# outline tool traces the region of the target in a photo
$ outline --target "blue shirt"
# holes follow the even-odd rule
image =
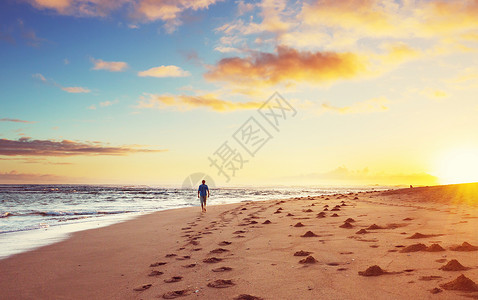
[[[207,196],[208,186],[204,184],[201,184],[198,189],[199,193],[200,191],[200,196]]]

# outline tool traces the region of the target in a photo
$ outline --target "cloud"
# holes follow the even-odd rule
[[[155,77],[159,78],[170,77],[186,77],[191,75],[190,72],[182,70],[181,68],[173,65],[169,65],[167,66],[161,65],[163,66],[155,67],[151,68],[147,70],[138,72],[138,76],[143,77]]]
[[[364,58],[352,53],[316,52],[300,51],[284,46],[277,46],[275,53],[255,52],[244,58],[237,57],[225,58],[221,60],[215,65],[210,67],[208,72],[203,76],[210,81],[224,81],[244,85],[257,84],[272,85],[284,82],[286,83],[303,81],[316,83],[332,81],[343,79],[352,78],[366,72],[366,66],[367,62]]]
[[[61,87],[61,89],[69,93],[87,93],[92,92],[89,89],[81,87]]]
[[[69,93],[89,93],[92,91],[87,88],[81,87],[66,87],[59,84],[53,80],[45,78],[42,74],[38,73],[32,75],[32,77],[36,79],[45,84],[54,86],[60,88],[60,89]]]
[[[147,94],[145,93],[140,99],[136,108],[162,108],[171,107],[183,110],[186,110],[200,108],[207,108],[215,111],[222,112],[239,110],[256,109],[260,107],[263,103],[255,102],[235,102],[218,99],[217,95],[213,94],[207,94],[198,96],[180,95],[170,95],[162,94],[164,95]]]
[[[143,149],[137,146],[122,146],[116,147],[103,145],[102,143],[92,142],[78,142],[67,140],[58,141],[52,140],[33,140],[27,137],[24,137],[17,140],[0,139],[0,155],[5,156],[74,156],[81,155],[85,156],[96,155],[111,155],[115,156],[122,155],[126,155],[136,153],[152,153],[161,152],[167,150],[161,150]]]
[[[120,72],[124,71],[128,68],[128,64],[126,62],[116,61],[105,61],[101,59],[96,59],[92,58],[91,61],[92,61],[94,65],[92,69],[95,70],[105,70],[113,72]]]
[[[380,97],[382,98],[375,98],[364,101],[355,103],[349,106],[345,106],[341,107],[334,106],[328,103],[323,103],[319,109],[319,113],[328,112],[332,112],[340,114],[348,114],[367,113],[387,111],[389,108],[385,105],[390,102],[386,98]]]
[[[34,7],[41,10],[51,10],[55,11],[59,14],[80,17],[105,17],[113,11],[118,9],[128,4],[133,4],[137,1],[129,0],[26,0]]]
[[[10,122],[23,123],[27,123],[32,124],[37,122],[32,121],[29,121],[17,119],[6,118],[2,118],[1,120],[0,118],[0,122]]]
[[[69,181],[73,178],[71,178],[49,174],[38,174],[24,173],[20,173],[15,170],[8,172],[0,172],[0,183],[42,183],[61,182],[65,182],[65,179]]]
[[[111,101],[107,101],[101,102],[99,103],[100,107],[106,107],[111,106],[119,102],[120,101],[116,99],[116,100]]]
[[[36,33],[33,29],[29,28],[26,27],[23,20],[22,19],[18,19],[18,23],[20,30],[21,35],[26,41],[28,45],[34,47],[38,47],[40,46],[42,42],[46,41],[45,39],[38,37]]]

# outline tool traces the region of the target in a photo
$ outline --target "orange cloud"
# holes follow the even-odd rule
[[[121,72],[127,69],[129,65],[125,62],[117,61],[104,61],[100,59],[92,59],[93,65],[94,63],[93,70],[105,70],[113,72]]]
[[[218,99],[216,95],[211,94],[207,94],[199,96],[179,95],[163,95],[145,94],[138,103],[138,108],[158,108],[173,107],[184,110],[199,108],[206,108],[220,112],[251,109],[258,109],[263,103],[255,102],[235,102]]]
[[[37,123],[33,121],[29,121],[17,119],[6,118],[2,118],[1,120],[0,118],[0,122],[8,122],[25,123],[30,123],[28,124]]]
[[[300,51],[284,46],[280,46],[276,48],[276,53],[255,52],[246,58],[235,57],[222,59],[215,66],[211,66],[209,71],[203,76],[210,81],[223,81],[247,85],[261,83],[267,85],[272,85],[283,82],[299,81],[314,82],[324,82],[355,77],[366,71],[366,60],[352,53],[314,52]]]
[[[0,155],[5,156],[66,156],[89,155],[125,155],[133,153],[149,153],[165,151],[165,150],[140,149],[136,147],[126,146],[115,147],[102,145],[101,143],[93,142],[78,142],[67,140],[58,141],[50,140],[33,140],[27,137],[23,137],[18,140],[0,139]]]
[[[32,75],[32,77],[47,85],[51,85],[60,88],[60,89],[69,93],[88,93],[92,91],[87,88],[81,87],[65,87],[59,84],[53,80],[45,78],[42,74],[38,73]]]
[[[186,77],[191,75],[190,72],[182,70],[181,68],[173,65],[166,66],[162,65],[162,66],[151,68],[147,70],[138,72],[138,76],[143,77],[155,77],[159,78],[170,77]]]

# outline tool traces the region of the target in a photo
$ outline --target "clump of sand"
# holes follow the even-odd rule
[[[444,289],[449,290],[472,291],[478,291],[478,285],[473,281],[462,274],[454,280],[444,284],[439,285]]]
[[[300,222],[297,223],[293,226],[296,227],[301,227],[306,226]]]
[[[406,247],[399,251],[401,253],[407,253],[414,252],[423,251],[427,249],[427,246],[425,244],[419,243],[418,244],[414,244]]]
[[[436,252],[445,251],[445,249],[438,244],[435,243],[425,249],[425,251],[430,252]]]
[[[352,218],[349,218],[344,221],[347,222],[352,223],[356,221]]]
[[[302,237],[316,237],[319,235],[317,235],[311,231],[307,231],[306,233],[301,236]]]
[[[463,242],[462,245],[456,246],[454,246],[450,247],[450,250],[455,251],[477,251],[478,249],[478,247],[472,245],[467,242]]]
[[[345,223],[339,226],[340,228],[344,228],[349,229],[354,227],[351,223],[347,222],[343,222]]]
[[[455,259],[452,259],[454,260],[451,260],[446,264],[439,268],[440,270],[447,271],[457,271],[466,270],[470,268],[464,266],[459,262]]]
[[[368,267],[365,271],[359,271],[358,274],[362,276],[378,276],[382,275],[387,274],[387,272],[377,265],[373,265],[375,266]]]
[[[370,225],[368,228],[365,229],[370,230],[384,229],[384,227],[379,226],[375,224]]]
[[[307,255],[311,254],[311,252],[301,250],[296,252],[295,251],[294,256],[309,256]]]
[[[304,264],[314,264],[318,262],[314,257],[309,255],[308,257],[299,261],[299,263]]]

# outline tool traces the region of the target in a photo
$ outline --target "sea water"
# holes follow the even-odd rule
[[[197,190],[193,189],[152,186],[128,186],[84,185],[0,185],[0,259],[65,239],[72,232],[106,226],[115,223],[125,221],[143,214],[169,209],[194,206],[198,206]],[[374,190],[383,190],[389,187],[260,187],[216,188],[211,191],[211,197],[207,200],[210,205],[274,199],[283,199],[297,197],[352,193]]]

